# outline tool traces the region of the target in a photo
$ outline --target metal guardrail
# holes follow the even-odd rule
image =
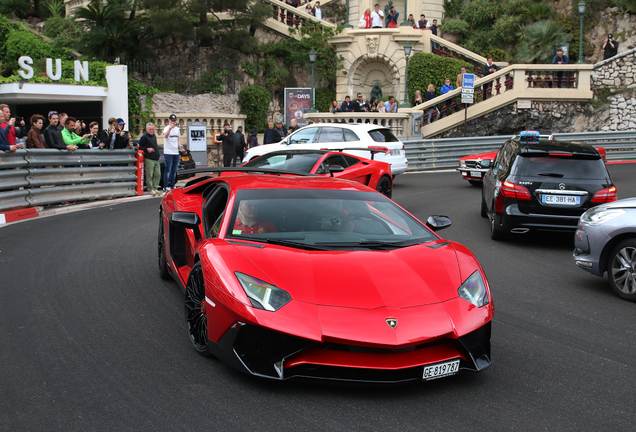
[[[457,167],[459,158],[472,154],[494,151],[498,150],[505,141],[511,138],[510,134],[505,136],[475,137],[416,140],[404,141],[408,163],[408,171],[415,171],[445,169],[453,169]],[[607,161],[618,161],[636,159],[636,131],[618,131],[616,132],[557,133],[553,134],[556,140],[563,141],[573,141],[584,142],[594,146],[605,147]]]
[[[134,150],[78,150],[74,152],[52,149],[29,149],[0,153],[0,211],[30,206],[46,205],[65,202],[103,199],[136,195],[137,176],[135,164],[136,159]]]

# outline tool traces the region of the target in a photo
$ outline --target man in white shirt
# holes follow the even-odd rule
[[[181,146],[179,142],[180,130],[177,126],[177,118],[175,114],[171,114],[169,117],[169,125],[165,127],[163,131],[164,141],[164,154],[165,160],[164,183],[164,187],[165,191],[169,191],[175,187],[176,179],[176,174],[179,162],[179,151]]]
[[[322,11],[320,7],[320,3],[318,0],[315,4],[313,11],[312,11],[315,17],[322,20],[323,19],[323,15]]]
[[[372,28],[381,28],[383,27],[384,19],[384,12],[380,10],[380,8],[379,4],[375,4],[374,10],[371,14],[372,22]]]

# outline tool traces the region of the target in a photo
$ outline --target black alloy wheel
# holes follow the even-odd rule
[[[164,232],[162,213],[160,209],[159,227],[158,234],[158,258],[159,274],[162,279],[166,280],[170,279],[170,276],[167,264],[165,247]]]
[[[388,175],[384,175],[378,182],[376,190],[389,198],[393,197],[392,196],[392,183],[390,178]]]
[[[629,301],[636,302],[636,239],[626,239],[617,245],[612,251],[608,259],[608,280],[613,291],[621,298]]]
[[[205,287],[204,283],[203,270],[200,262],[197,262],[192,269],[189,276],[186,288],[185,299],[185,315],[189,337],[196,351],[202,355],[207,356],[212,356],[209,346],[207,327],[207,317],[205,310],[208,305],[205,301]]]

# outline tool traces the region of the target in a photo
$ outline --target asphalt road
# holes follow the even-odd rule
[[[156,244],[159,200],[147,200],[22,222],[0,229],[0,431],[174,430],[275,431],[295,430],[390,431],[513,431],[633,431],[636,423],[636,306],[612,295],[606,281],[578,269],[572,262],[572,236],[521,236],[505,243],[490,240],[488,221],[479,216],[480,189],[468,185],[458,173],[406,174],[397,178],[393,198],[424,221],[429,214],[446,214],[453,220],[453,226],[439,234],[467,245],[478,256],[490,279],[496,306],[492,338],[493,366],[480,374],[467,373],[418,385],[356,388],[276,382],[245,376],[214,359],[202,358],[192,349],[187,338],[183,316],[183,294],[175,283],[161,280],[157,275]],[[609,166],[621,198],[636,196],[635,164]]]

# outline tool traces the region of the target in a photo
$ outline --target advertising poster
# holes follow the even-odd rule
[[[288,129],[292,118],[296,118],[299,127],[302,127],[306,125],[306,121],[304,117],[304,113],[311,108],[311,88],[285,88],[285,118],[284,122]]]

